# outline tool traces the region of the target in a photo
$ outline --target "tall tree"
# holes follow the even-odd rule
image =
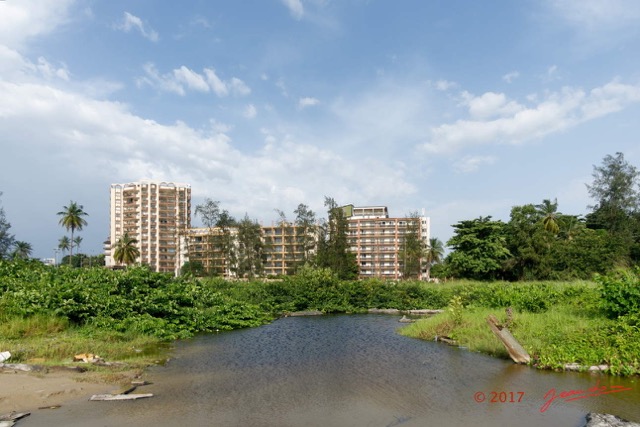
[[[615,234],[628,231],[628,221],[631,215],[639,210],[640,202],[639,182],[640,172],[625,160],[623,154],[619,152],[614,156],[606,155],[601,166],[594,166],[593,177],[593,183],[587,186],[590,195],[597,203],[589,208],[594,209],[587,219],[588,224],[595,228],[603,228]]]
[[[208,198],[206,198],[203,204],[196,205],[195,212],[195,216],[200,218],[203,224],[208,230],[206,238],[205,250],[199,254],[199,259],[190,260],[193,262],[199,262],[207,266],[206,273],[210,275],[218,273],[222,275],[224,271],[224,267],[218,265],[216,254],[216,249],[218,237],[215,229],[220,217],[219,201],[214,201]],[[225,263],[222,260],[221,264]]]
[[[443,242],[436,238],[430,238],[428,243],[424,251],[424,256],[426,268],[426,279],[429,280],[430,278],[430,273],[432,266],[438,263],[442,262],[444,254],[444,247]]]
[[[140,255],[140,252],[137,246],[138,241],[136,239],[129,236],[127,232],[124,235],[120,237],[114,246],[114,260],[119,264],[123,264],[128,265],[133,264]]]
[[[63,207],[63,211],[58,212],[57,215],[61,217],[59,223],[62,226],[71,231],[70,257],[73,255],[74,235],[75,230],[81,230],[87,225],[87,221],[83,217],[89,215],[83,210],[83,206],[78,204],[74,201],[70,201],[69,205]]]
[[[0,259],[3,259],[9,257],[9,252],[14,243],[15,240],[13,235],[8,232],[11,227],[10,223],[6,219],[4,209],[0,204]],[[0,192],[0,196],[2,196],[2,192]]]
[[[203,204],[196,206],[195,215],[200,217],[203,223],[208,229],[208,239],[207,252],[205,256],[209,258],[211,266],[208,270],[208,274],[224,275],[228,275],[232,267],[235,268],[235,258],[233,240],[231,229],[237,225],[236,220],[231,216],[227,210],[220,209],[220,202],[211,200],[207,198]]]
[[[421,268],[421,263],[424,246],[420,236],[420,231],[421,227],[419,214],[417,211],[409,214],[406,218],[406,227],[402,242],[402,248],[401,253],[403,268],[403,279],[420,278]]]
[[[638,260],[638,250],[640,246],[640,173],[637,168],[627,162],[622,153],[618,152],[614,156],[606,155],[601,166],[594,166],[593,177],[593,183],[587,186],[590,196],[597,202],[591,207],[593,211],[586,216],[587,226],[593,229],[604,229],[608,231],[615,245],[618,256],[617,264],[624,264],[630,259]]]
[[[262,232],[259,223],[250,219],[246,213],[245,216],[238,224],[237,249],[237,257],[236,272],[239,277],[244,277],[253,278],[263,273],[263,244],[261,236]]]
[[[32,246],[30,243],[22,241],[15,241],[14,245],[14,249],[12,255],[14,259],[20,259],[24,260],[28,259],[31,255],[32,251]]]
[[[348,229],[348,221],[343,209],[337,205],[334,199],[325,196],[325,207],[327,208],[328,218],[320,227],[316,257],[316,262],[317,266],[330,268],[341,279],[351,279],[357,277],[358,273],[358,267],[355,254],[351,253],[349,249],[347,237]]]
[[[300,203],[294,212],[296,215],[295,223],[296,231],[296,241],[303,253],[303,260],[302,264],[306,264],[311,260],[312,256],[311,256],[316,246],[317,232],[316,215],[307,205]]]
[[[528,204],[512,207],[509,221],[505,228],[505,236],[508,249],[511,255],[504,265],[507,273],[506,279],[513,280],[536,279],[540,272],[540,265],[544,263],[545,254],[550,252],[544,238],[548,233],[544,228],[541,210],[536,205]]]
[[[447,259],[453,271],[458,277],[482,280],[491,280],[499,277],[502,270],[502,264],[511,255],[506,245],[505,234],[505,224],[501,221],[492,221],[490,216],[469,220],[461,221],[454,225],[454,235],[446,244],[454,249]]]

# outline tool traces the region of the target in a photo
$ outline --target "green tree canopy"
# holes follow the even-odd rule
[[[263,273],[263,252],[264,248],[261,236],[262,231],[259,223],[250,219],[246,213],[245,216],[238,224],[237,246],[237,259],[236,272],[239,277],[244,277],[253,278]]]
[[[309,262],[312,258],[311,254],[315,250],[317,227],[315,214],[307,205],[300,203],[294,212],[296,215],[294,222],[296,229],[296,239],[297,243],[301,248],[303,252],[303,265]]]
[[[506,246],[505,233],[505,224],[501,221],[492,221],[490,216],[469,220],[461,221],[454,225],[454,235],[446,244],[454,250],[449,256],[448,261],[454,275],[461,278],[467,278],[481,280],[490,280],[498,278],[501,274],[503,262],[509,257],[510,253]]]
[[[323,268],[330,268],[341,279],[351,279],[357,277],[358,273],[358,267],[355,255],[349,251],[347,236],[348,228],[348,221],[343,209],[339,207],[333,198],[325,196],[325,207],[327,208],[328,218],[320,227],[319,232],[317,251],[315,261],[317,266]]]

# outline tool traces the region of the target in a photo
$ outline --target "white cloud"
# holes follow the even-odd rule
[[[67,18],[68,10],[75,0],[63,0],[52,2],[48,0],[22,0],[20,1],[0,1],[0,45],[4,45],[11,48],[21,48],[29,39],[39,36],[47,34],[57,27],[67,22]]]
[[[454,163],[454,168],[456,172],[463,173],[468,173],[477,171],[482,165],[491,165],[495,163],[496,159],[492,156],[466,156]]]
[[[251,93],[251,89],[241,80],[235,77],[233,77],[229,83],[226,84],[231,88],[231,89],[234,94],[241,96],[245,96]]]
[[[156,42],[159,40],[159,36],[157,32],[150,27],[146,26],[140,18],[130,13],[125,11],[121,22],[115,25],[115,29],[123,31],[127,33],[134,29],[138,30],[143,37],[151,41]]]
[[[179,95],[184,95],[185,91],[180,82],[176,81],[174,74],[169,74],[161,75],[153,63],[147,63],[143,66],[146,76],[135,79],[138,87],[148,85],[162,91],[171,92],[175,93]]]
[[[348,153],[323,146],[324,140],[297,142],[289,133],[278,130],[265,130],[266,145],[263,150],[244,153],[236,149],[229,134],[230,126],[213,121],[208,129],[197,130],[181,122],[163,124],[133,114],[121,103],[95,100],[84,95],[36,83],[11,83],[0,80],[0,126],[3,130],[3,149],[8,158],[16,159],[15,168],[33,168],[35,164],[25,156],[25,164],[18,163],[22,156],[10,153],[38,152],[48,161],[40,173],[49,176],[61,176],[71,169],[76,180],[90,179],[106,187],[111,182],[129,182],[144,177],[191,183],[196,196],[211,196],[211,189],[215,187],[215,197],[235,215],[269,213],[276,207],[290,212],[300,203],[308,203],[322,209],[322,194],[330,195],[341,201],[360,200],[364,198],[384,200],[416,192],[415,187],[406,180],[404,165],[364,156],[355,159]],[[95,198],[106,211],[104,194]],[[2,179],[7,171],[0,173]]]
[[[517,71],[512,71],[502,76],[502,78],[505,82],[510,83],[511,83],[520,76],[520,73]]]
[[[218,77],[214,69],[210,68],[205,68],[202,75],[196,72],[183,65],[180,68],[174,69],[172,73],[161,74],[153,63],[148,63],[143,66],[146,75],[137,79],[136,82],[139,87],[147,85],[162,91],[175,93],[182,96],[186,94],[187,90],[193,90],[201,92],[207,92],[212,91],[219,97],[227,96],[230,92],[239,96],[246,96],[252,91],[243,81],[235,77],[228,81],[224,81]]]
[[[501,93],[488,92],[480,96],[476,97],[465,91],[462,95],[463,100],[462,105],[468,106],[471,117],[476,118],[485,119],[495,117],[501,117],[511,115],[523,110],[523,106],[514,101],[508,101],[505,95]]]
[[[69,79],[69,73],[67,67],[63,63],[61,68],[57,68],[51,64],[43,57],[39,57],[38,62],[36,66],[39,71],[45,78],[50,79],[53,77],[56,77],[66,81],[70,80]]]
[[[208,84],[202,76],[182,65],[180,68],[173,71],[176,81],[184,84],[190,89],[203,92],[208,92],[209,88]]]
[[[431,139],[422,146],[428,151],[436,153],[453,152],[471,145],[500,143],[517,144],[570,128],[579,124],[620,110],[631,104],[640,103],[640,85],[624,85],[616,81],[612,81],[587,93],[580,89],[567,87],[558,92],[547,93],[539,103],[530,107],[515,109],[507,115],[492,119],[483,120],[476,117],[469,119],[461,119],[452,124],[444,124],[431,129]],[[509,104],[494,102],[494,106],[504,106]]]
[[[257,115],[257,111],[256,107],[252,104],[250,104],[245,107],[243,114],[244,118],[252,119],[256,117]]]
[[[303,97],[305,98],[300,98],[298,103],[298,107],[302,109],[306,107],[314,106],[320,103],[318,102],[321,102],[317,99],[312,97]]]
[[[304,8],[302,3],[301,0],[281,0],[284,5],[289,9],[290,13],[296,20],[300,20],[302,17],[304,13]]]
[[[228,90],[227,86],[216,74],[214,69],[205,69],[204,72],[206,76],[208,82],[212,90],[220,97],[228,95]]]

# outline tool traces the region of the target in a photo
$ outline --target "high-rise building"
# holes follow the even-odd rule
[[[343,209],[348,222],[348,240],[351,252],[356,254],[360,278],[375,277],[387,279],[394,279],[407,278],[407,271],[406,246],[409,233],[415,233],[415,236],[425,247],[429,240],[430,232],[430,219],[423,214],[415,217],[395,218],[389,217],[387,206],[376,206],[356,207],[347,204]],[[426,278],[426,271],[418,259],[418,278]]]
[[[191,190],[190,185],[166,182],[143,181],[124,184],[112,184],[110,190],[110,237],[105,247],[106,253],[106,266],[115,266],[114,253],[115,243],[126,233],[136,240],[140,255],[136,262],[149,265],[154,271],[178,274],[181,266],[181,238],[191,226]]]

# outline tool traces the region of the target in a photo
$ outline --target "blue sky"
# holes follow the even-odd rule
[[[584,214],[591,203],[585,185],[605,155],[621,151],[629,162],[640,167],[640,3],[634,0],[438,1],[313,0],[191,1],[4,0],[0,2],[0,197],[16,238],[33,243],[35,257],[51,257],[63,230],[55,213],[74,199],[89,213],[81,251],[97,255],[108,232],[109,184],[156,179],[192,184],[194,206],[209,196],[238,218],[247,215],[268,225],[277,219],[276,208],[293,218],[295,206],[304,202],[324,218],[323,196],[331,196],[340,204],[387,205],[392,215],[401,217],[424,208],[432,223],[432,235],[446,241],[458,221],[488,215],[507,221],[512,206],[556,198],[563,213]]]

